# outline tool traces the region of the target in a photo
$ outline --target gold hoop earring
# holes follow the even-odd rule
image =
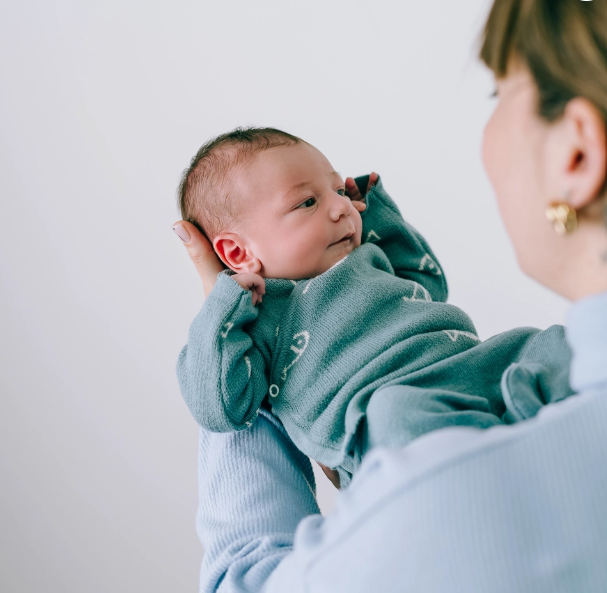
[[[577,228],[577,211],[565,202],[553,202],[546,210],[546,218],[552,223],[556,233],[562,236],[573,233]]]

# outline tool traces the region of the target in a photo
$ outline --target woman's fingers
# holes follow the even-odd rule
[[[173,225],[173,230],[185,245],[189,256],[194,264],[204,286],[205,294],[208,295],[211,291],[215,283],[217,274],[226,268],[216,254],[211,244],[205,236],[192,224],[186,221],[180,220]]]

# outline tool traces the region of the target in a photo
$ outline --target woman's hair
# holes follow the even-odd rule
[[[305,142],[297,137],[276,128],[240,127],[209,140],[201,147],[192,159],[188,168],[184,170],[177,192],[178,205],[183,219],[193,224],[206,235],[211,242],[221,232],[239,222],[240,217],[239,196],[235,195],[230,183],[235,169],[263,150]]]
[[[505,76],[510,61],[513,57],[521,59],[532,73],[539,91],[539,114],[548,121],[553,121],[561,116],[568,101],[575,97],[584,97],[597,107],[607,122],[607,0],[584,1],[578,0],[495,0],[485,26],[480,54],[481,59],[494,73],[497,78]]]

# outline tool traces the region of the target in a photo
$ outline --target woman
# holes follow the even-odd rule
[[[275,418],[263,412],[250,430],[227,434],[200,433],[200,505],[197,526],[206,551],[201,576],[202,591],[422,591],[443,592],[607,591],[607,243],[606,214],[607,4],[602,0],[496,0],[487,22],[481,57],[495,74],[499,103],[485,130],[483,158],[522,270],[541,283],[575,302],[568,317],[568,337],[574,353],[571,382],[578,395],[542,408],[538,415],[518,424],[485,430],[449,429],[427,434],[402,450],[369,452],[351,485],[339,496],[336,511],[324,520],[317,512],[310,462],[296,450]],[[207,242],[191,225],[181,222],[177,229],[198,269],[208,294],[221,267]]]

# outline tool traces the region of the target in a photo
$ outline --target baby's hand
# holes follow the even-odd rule
[[[364,202],[366,195],[376,183],[379,177],[377,173],[374,172],[370,174],[367,188],[363,197],[354,179],[351,176],[345,179],[346,194],[351,200],[354,206],[361,212],[366,208],[366,204]]]
[[[340,478],[338,472],[324,465],[317,461],[316,462],[334,486],[338,489],[340,489]]]
[[[257,303],[262,302],[262,295],[265,294],[265,282],[263,278],[257,274],[253,273],[238,273],[231,276],[240,286],[246,290],[252,290],[252,300],[254,307]]]

